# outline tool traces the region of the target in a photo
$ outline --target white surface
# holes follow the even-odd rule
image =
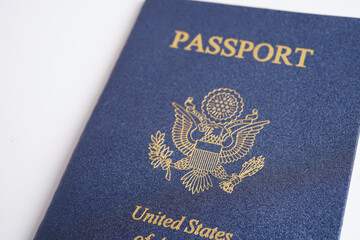
[[[124,1],[118,0],[79,1],[69,0],[58,1],[40,0],[36,1],[16,0],[0,0],[0,217],[0,239],[12,240],[32,239],[44,215],[81,133],[118,57],[135,21],[142,4],[141,0]],[[322,0],[318,1],[252,0],[225,1],[212,1],[240,5],[294,11],[332,15],[360,17],[360,1],[351,0],[335,1]],[[341,239],[346,240],[359,239],[360,231],[357,222],[360,212],[360,168],[358,155],[353,175]]]

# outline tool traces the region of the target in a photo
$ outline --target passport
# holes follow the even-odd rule
[[[338,239],[340,232],[357,142],[360,116],[360,50],[358,46],[360,37],[360,19],[314,15],[186,1],[146,0],[130,36],[79,141],[46,214],[34,239],[132,239],[136,240],[209,239],[221,240],[248,239]]]

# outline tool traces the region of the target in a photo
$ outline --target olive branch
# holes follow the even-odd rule
[[[159,130],[155,135],[151,135],[151,141],[153,141],[149,144],[149,148],[150,152],[149,151],[150,160],[152,160],[151,164],[154,168],[158,168],[160,165],[162,169],[167,171],[165,178],[169,181],[171,180],[171,174],[170,167],[173,159],[169,158],[172,154],[174,152],[170,150],[164,143],[165,137],[165,133],[161,133]]]

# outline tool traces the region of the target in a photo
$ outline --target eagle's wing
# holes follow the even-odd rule
[[[189,135],[193,125],[194,125],[193,120],[190,115],[186,113],[185,109],[178,104],[176,103],[172,103],[175,108],[175,117],[176,119],[173,126],[172,133],[172,138],[175,145],[178,149],[178,150],[184,154],[184,155],[189,156],[192,151],[194,148],[195,144],[191,139]]]
[[[230,163],[238,160],[246,155],[251,149],[254,143],[254,141],[256,136],[264,126],[265,125],[269,123],[271,121],[260,121],[247,125],[246,125],[237,130],[234,134],[236,133],[236,140],[234,145],[229,150],[225,149],[221,152],[220,159],[219,159],[221,164],[226,163]]]

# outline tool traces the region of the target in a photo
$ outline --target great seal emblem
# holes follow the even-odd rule
[[[166,178],[169,182],[171,179],[171,168],[188,171],[181,179],[186,188],[194,194],[207,190],[213,186],[211,176],[218,178],[225,181],[220,182],[220,188],[228,193],[232,193],[234,187],[241,182],[243,178],[253,175],[264,167],[264,156],[254,157],[243,163],[240,173],[235,173],[229,176],[222,165],[234,162],[246,156],[253,146],[256,136],[265,125],[270,123],[270,120],[258,121],[258,113],[257,109],[253,109],[251,114],[246,115],[244,119],[239,119],[243,110],[244,105],[243,100],[239,93],[234,90],[226,88],[213,89],[204,99],[201,106],[202,112],[197,111],[193,102],[193,98],[189,97],[184,103],[184,107],[174,102],[173,105],[175,109],[175,121],[172,130],[172,136],[173,142],[177,149],[187,157],[173,163],[170,157],[173,152],[164,144],[165,138],[165,133],[158,132],[151,136],[151,142],[149,145],[151,165],[155,168],[161,167],[162,169],[167,171]]]

